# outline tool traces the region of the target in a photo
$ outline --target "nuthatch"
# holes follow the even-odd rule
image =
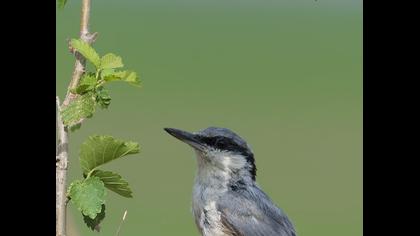
[[[196,151],[198,170],[193,188],[192,209],[196,224],[202,236],[296,236],[294,226],[283,211],[277,207],[255,182],[256,174],[256,167],[253,152],[247,143],[240,137],[229,129],[223,128],[210,127],[201,131],[193,133],[171,128],[163,129],[176,138],[190,145]]]

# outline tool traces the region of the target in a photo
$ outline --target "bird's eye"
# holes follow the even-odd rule
[[[227,146],[227,142],[226,144],[225,140],[221,139],[218,139],[217,141],[216,139],[215,146],[220,149],[225,149]]]

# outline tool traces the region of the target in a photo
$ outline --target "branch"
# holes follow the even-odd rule
[[[59,144],[57,148],[57,159],[60,160],[61,160],[60,155],[61,157],[63,153],[67,153],[68,147],[68,140],[67,131],[62,121],[60,111],[61,111],[59,98],[57,95],[56,99],[57,111],[57,124],[59,139]]]
[[[71,90],[76,88],[79,82],[81,77],[85,71],[86,61],[84,57],[79,53],[75,51],[75,56],[76,60],[72,76],[72,79],[68,87],[68,91],[67,92],[66,97],[62,105],[66,106],[72,101],[77,98],[78,95],[71,92]],[[91,34],[89,31],[90,8],[91,4],[91,0],[83,0],[82,3],[81,17],[80,34],[80,39],[86,43],[91,44],[95,41],[97,36],[97,32]]]
[[[67,168],[68,162],[68,132],[62,121],[60,111],[60,102],[58,97],[56,97],[57,109],[57,124],[59,139],[56,157],[56,236],[66,236],[66,207],[67,203],[66,188]],[[72,89],[77,87],[81,77],[85,71],[86,61],[84,57],[79,53],[75,52],[76,61],[75,63],[71,81],[69,84],[67,93],[62,106],[66,106],[77,97],[77,94],[70,93]],[[91,34],[89,32],[89,23],[91,0],[82,0],[81,18],[80,37],[83,41],[90,44],[96,40],[97,33]]]
[[[56,236],[65,236],[66,232],[66,179],[67,175],[68,153],[68,136],[67,131],[62,121],[60,111],[60,102],[58,97],[56,97],[57,113],[58,142],[56,158]]]

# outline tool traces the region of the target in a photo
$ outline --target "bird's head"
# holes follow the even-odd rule
[[[173,128],[165,128],[164,130],[176,138],[193,147],[197,154],[199,170],[202,169],[208,169],[219,170],[234,175],[241,175],[241,177],[249,177],[255,181],[256,171],[254,156],[250,146],[239,136],[229,129],[214,127],[210,127],[193,133]]]

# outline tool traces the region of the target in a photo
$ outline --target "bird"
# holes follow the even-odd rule
[[[196,132],[189,132],[173,128],[163,128],[169,134],[192,147],[195,152],[197,161],[197,172],[194,180],[192,202],[192,212],[197,227],[202,236],[296,236],[296,231],[294,225],[282,209],[277,206],[256,182],[256,166],[253,152],[245,140],[229,129],[217,127],[210,127]]]

